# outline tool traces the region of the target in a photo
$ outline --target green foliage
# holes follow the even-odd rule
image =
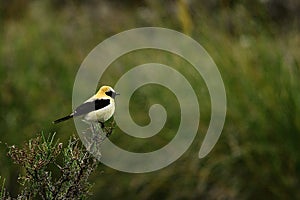
[[[1,180],[2,184],[0,184],[0,198],[1,200],[4,199],[8,199],[8,195],[6,191],[5,184],[5,179],[2,179],[1,175],[0,178],[0,182]]]
[[[204,47],[216,62],[225,84],[228,102],[226,123],[220,139],[214,149],[206,158],[199,160],[197,154],[210,120],[210,100],[205,85],[188,63],[179,58],[156,51],[147,50],[128,54],[115,61],[104,74],[99,84],[114,84],[116,80],[132,67],[143,63],[158,62],[174,67],[188,78],[198,95],[201,111],[201,121],[198,135],[189,151],[171,166],[156,172],[145,174],[129,174],[116,171],[101,165],[101,179],[98,174],[91,175],[91,180],[95,182],[93,199],[104,197],[110,199],[300,199],[300,153],[299,149],[300,133],[300,78],[299,1],[295,0],[282,1],[274,0],[263,1],[259,0],[185,1],[161,1],[157,0],[133,1],[46,1],[25,1],[21,4],[14,1],[1,1],[0,38],[0,114],[1,140],[11,144],[18,144],[33,137],[32,133],[42,130],[46,132],[73,133],[75,129],[72,122],[67,122],[54,126],[50,123],[55,119],[71,112],[72,85],[80,63],[95,46],[108,37],[127,29],[144,26],[159,26],[188,33]],[[179,119],[175,117],[180,111],[176,97],[164,88],[145,86],[136,91],[131,100],[130,113],[139,126],[149,124],[148,109],[153,103],[160,103],[165,106],[168,113],[167,123],[162,132],[146,140],[134,138],[124,134],[117,128],[109,139],[124,149],[136,152],[145,152],[159,149],[172,139],[178,127]],[[49,184],[53,187],[67,174],[63,164],[53,164],[61,161],[73,169],[79,169],[77,161],[71,162],[72,156],[58,159],[52,155],[63,156],[72,152],[61,149],[57,153],[58,143],[52,141],[50,146],[43,144],[44,139],[40,138],[41,150],[35,149],[40,154],[37,158],[29,157],[23,160],[20,164],[34,167],[31,171],[42,169],[49,174],[39,174],[39,178],[45,178],[45,185]],[[15,184],[14,176],[16,169],[5,156],[0,155],[0,174],[6,178],[5,185],[11,195],[17,196],[19,188]],[[27,191],[37,195],[41,192],[46,195],[52,194],[50,185],[45,191]],[[63,143],[68,139],[69,134],[58,135]],[[63,188],[72,188],[69,180],[62,183]],[[58,170],[51,173],[47,167],[47,163]],[[28,179],[24,178],[19,180],[28,188]],[[0,195],[7,195],[2,188]],[[42,159],[47,157],[51,162]],[[62,194],[67,189],[61,189]]]
[[[89,194],[92,185],[88,182],[88,178],[93,170],[94,171],[97,166],[97,160],[84,150],[78,139],[74,137],[70,139],[67,147],[63,148],[63,144],[53,140],[55,135],[50,133],[48,138],[46,138],[42,135],[30,140],[21,148],[14,146],[8,146],[9,150],[8,154],[12,159],[14,163],[23,167],[25,171],[19,178],[19,182],[22,186],[22,189],[17,199],[35,199],[38,197],[44,199],[86,199]],[[59,170],[59,174],[54,179],[53,175],[54,167]],[[3,197],[5,196],[4,182],[0,195]]]

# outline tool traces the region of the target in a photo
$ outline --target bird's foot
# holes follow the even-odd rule
[[[112,133],[115,127],[115,123],[114,120],[110,122],[110,126],[104,127],[102,128],[106,135],[106,137],[109,137]]]
[[[105,126],[104,122],[98,121],[99,122],[102,129],[106,127]]]

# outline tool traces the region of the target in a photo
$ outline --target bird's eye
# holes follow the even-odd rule
[[[106,95],[112,97],[113,93],[112,91],[109,91],[105,92]]]

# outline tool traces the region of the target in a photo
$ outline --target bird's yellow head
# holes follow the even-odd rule
[[[119,94],[115,92],[113,88],[109,86],[102,86],[99,90],[96,95],[98,97],[96,98],[100,98],[108,96],[114,99],[116,95],[120,95]]]

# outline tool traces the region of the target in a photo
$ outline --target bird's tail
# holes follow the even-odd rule
[[[56,124],[69,119],[73,117],[73,113],[69,115],[62,118],[56,120],[51,123]]]

